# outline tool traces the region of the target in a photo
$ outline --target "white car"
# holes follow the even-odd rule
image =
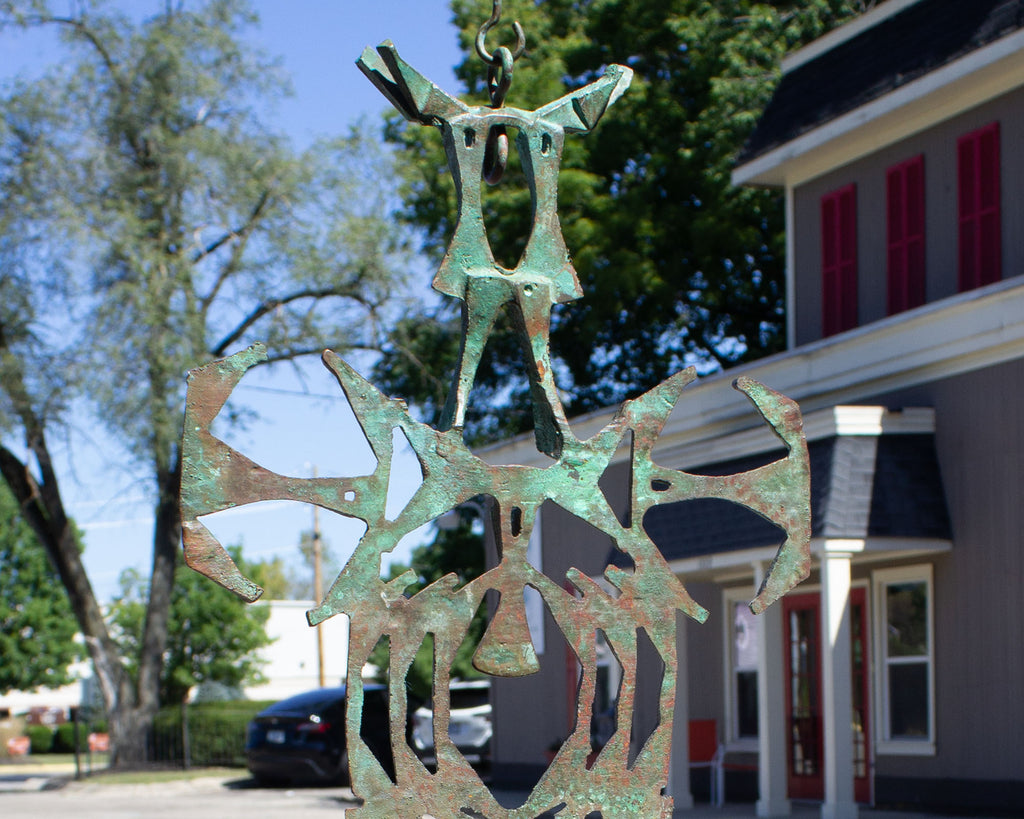
[[[455,745],[469,763],[475,766],[489,762],[490,744],[492,733],[492,710],[490,702],[490,682],[486,680],[473,681],[452,681],[450,685],[450,706],[449,735]],[[414,711],[413,715],[412,738],[413,747],[418,757],[427,765],[435,765],[432,702]]]

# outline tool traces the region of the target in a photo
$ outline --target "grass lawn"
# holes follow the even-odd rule
[[[75,761],[75,754],[47,753],[45,754],[28,755],[13,757],[0,757],[0,768],[8,766],[30,765],[34,767],[39,766],[56,766],[73,765]],[[109,760],[109,754],[105,752],[95,752],[90,755],[83,751],[81,755],[81,763],[86,766],[91,760],[92,768],[106,767]]]

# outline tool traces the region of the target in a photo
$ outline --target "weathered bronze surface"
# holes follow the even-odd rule
[[[260,594],[198,518],[236,506],[271,499],[301,500],[366,523],[367,530],[323,601],[307,615],[313,625],[341,612],[350,615],[348,740],[353,789],[365,804],[351,813],[359,819],[432,816],[535,817],[549,809],[564,817],[669,817],[672,798],[665,796],[677,674],[675,610],[703,622],[709,613],[692,599],[641,526],[644,514],[656,504],[699,498],[719,498],[739,503],[778,525],[787,535],[751,608],[758,613],[808,575],[809,469],[799,410],[793,402],[748,378],[735,383],[787,447],[787,457],[760,468],[729,476],[697,476],[655,465],[651,452],[684,387],[696,378],[690,367],[640,397],[626,402],[607,426],[587,441],[576,438],[558,398],[547,345],[551,307],[582,295],[556,217],[557,177],[565,133],[587,133],[630,83],[630,69],[614,65],[597,81],[533,112],[501,107],[514,54],[503,46],[487,54],[483,29],[477,46],[496,68],[491,107],[470,107],[446,94],[405,63],[390,42],[363,53],[359,66],[407,118],[441,128],[459,196],[459,220],[433,286],[463,302],[464,332],[460,361],[442,423],[436,429],[413,419],[403,402],[386,397],[330,350],[322,358],[346,394],[378,461],[373,474],[346,479],[296,479],[269,472],[211,434],[210,426],[244,373],[267,355],[259,345],[191,372],[187,401],[182,489],[185,555],[189,565],[250,601]],[[526,676],[539,668],[527,625],[523,595],[527,585],[538,591],[582,668],[575,728],[524,805],[516,809],[501,808],[449,738],[448,670],[486,591],[497,590],[500,601],[473,659],[478,670],[497,676]],[[467,398],[497,311],[509,303],[520,318],[520,334],[531,380],[537,447],[555,460],[547,467],[491,466],[469,451],[461,436]],[[387,583],[380,578],[381,559],[403,536],[477,496],[488,497],[499,564],[460,588],[454,574],[409,597],[412,572]],[[607,534],[635,567],[631,572],[609,565],[604,574],[614,592],[573,568],[562,583],[531,567],[525,554],[538,509],[549,500]],[[500,174],[500,139],[510,128],[519,132],[516,142],[534,201],[532,232],[521,259],[511,271],[496,264],[486,238],[481,209],[480,180]],[[395,775],[392,780],[359,735],[364,690],[358,673],[382,636],[390,643],[390,716]],[[425,769],[406,742],[406,673],[427,635],[433,636],[436,774]],[[638,639],[641,628],[664,660],[659,724],[630,766],[629,757]],[[603,631],[623,670],[615,733],[588,769],[598,629]],[[395,428],[406,435],[424,472],[422,485],[393,521],[384,516]],[[614,514],[597,483],[618,447],[632,433],[630,509],[625,524]]]

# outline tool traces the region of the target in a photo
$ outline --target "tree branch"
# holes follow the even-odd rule
[[[72,28],[92,45],[100,57],[103,63],[122,92],[127,92],[128,87],[120,72],[120,67],[98,35],[80,19],[50,15],[28,15],[22,24],[23,27],[32,26],[40,26],[52,24]]]
[[[270,189],[262,193],[246,221],[241,227],[228,231],[195,254],[191,261],[193,265],[197,264],[207,257],[211,255],[231,240],[246,236],[254,227],[270,199]],[[210,295],[202,300],[205,305],[211,302],[225,277],[219,277]]]
[[[321,299],[338,296],[348,298],[368,306],[366,299],[356,290],[344,290],[337,288],[327,288],[315,289],[311,288],[302,290],[277,298],[269,299],[261,303],[255,308],[232,330],[217,344],[210,351],[211,357],[220,358],[227,354],[228,348],[237,341],[255,324],[261,319],[281,306],[305,299]]]
[[[322,355],[325,349],[323,345],[303,348],[298,348],[290,349],[284,352],[268,356],[265,360],[261,360],[254,365],[253,369],[260,366],[288,361],[291,361],[297,358],[309,355]],[[352,350],[361,350],[369,352],[379,352],[379,348],[370,345],[348,344],[345,349]]]

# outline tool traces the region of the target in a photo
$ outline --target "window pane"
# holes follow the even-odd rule
[[[737,729],[739,737],[758,737],[758,710],[757,675],[756,671],[744,671],[736,674],[737,720]]]
[[[733,605],[733,632],[732,657],[735,685],[735,728],[737,737],[756,737],[758,733],[757,684],[757,665],[759,632],[758,621],[745,603],[738,602]]]
[[[889,694],[890,738],[927,738],[929,734],[928,727],[928,717],[929,711],[927,662],[894,664],[889,665]]]
[[[886,591],[887,631],[888,657],[928,656],[927,615],[927,587],[925,582],[911,582],[888,585]]]
[[[758,626],[757,619],[746,603],[735,603],[734,608],[734,618],[733,663],[736,671],[757,670],[758,640]]]

